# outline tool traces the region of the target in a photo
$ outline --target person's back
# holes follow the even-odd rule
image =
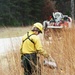
[[[37,37],[35,34],[34,35],[32,31],[27,32],[26,34],[24,35],[22,40],[24,41],[23,48],[22,51],[24,54],[27,54],[27,53],[33,53],[33,52],[36,52],[35,50],[37,49],[35,49],[34,43],[29,40],[35,41]],[[30,36],[29,39],[28,36]],[[27,35],[27,34],[29,34]],[[26,39],[26,40],[25,39]],[[25,40],[25,41],[24,41]]]

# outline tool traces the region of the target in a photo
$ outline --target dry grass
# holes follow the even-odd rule
[[[31,26],[27,27],[1,27],[0,30],[0,38],[13,37],[20,36],[24,35],[27,31],[31,29]]]
[[[75,45],[74,47],[75,43],[75,33],[74,35],[75,31],[75,28],[70,29],[62,30],[62,37],[59,41],[58,36],[57,38],[53,33],[53,37],[54,37],[56,38],[53,38],[52,43],[45,41],[46,40],[42,38],[41,40],[45,42],[42,42],[44,49],[47,50],[48,54],[49,52],[55,60],[58,66],[58,68],[53,70],[49,69],[51,68],[44,67],[42,63],[43,57],[41,56],[40,60],[42,67],[42,75],[75,75],[75,71],[74,73],[75,69]],[[20,54],[19,50],[13,51],[15,50],[11,50],[11,52],[7,52],[6,55],[0,55],[0,74],[3,75],[23,75],[23,70],[20,65]]]
[[[53,43],[48,45],[48,44],[45,43],[45,47],[44,47],[47,51],[51,53],[52,57],[53,56],[57,63],[58,67],[58,69],[52,71],[51,69],[50,73],[52,73],[47,75],[75,75],[75,71],[74,73],[75,67],[75,57],[74,59],[75,55],[75,45],[74,47],[75,43],[75,33],[74,35],[75,31],[75,28],[71,29],[62,30],[62,36],[61,40],[57,39],[59,38],[53,35],[55,38],[53,39]]]

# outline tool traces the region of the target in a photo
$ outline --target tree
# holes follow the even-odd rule
[[[31,0],[1,0],[0,3],[1,7],[0,5],[0,25],[3,25],[1,24],[6,25],[19,25],[23,24],[23,25],[27,23],[27,19],[29,14],[30,14],[31,10],[30,3],[29,1]]]
[[[74,0],[71,0],[71,14],[73,21],[74,19]]]
[[[43,18],[41,17],[42,15],[42,9],[44,1],[45,0],[32,0],[30,1],[31,3],[32,10],[30,14],[33,15],[31,16],[37,20],[35,21],[39,21]]]
[[[8,4],[9,6],[9,0],[1,0],[0,3],[0,25],[8,22],[9,20],[10,12],[9,9],[10,11]]]
[[[52,15],[52,14],[55,10],[55,6],[53,1],[48,0],[44,0],[44,4],[42,12],[43,18],[43,20],[48,20],[49,16]]]
[[[15,16],[15,17],[18,21],[19,22],[23,25],[26,25],[28,22],[27,18],[28,20],[28,15],[29,15],[31,11],[30,2],[29,1],[31,0],[15,0],[13,1],[11,0],[11,3],[13,3],[13,7],[12,5],[11,10],[13,12],[13,16]]]
[[[71,16],[71,9],[70,4],[70,0],[52,0],[56,2],[55,5],[57,10],[63,13],[64,14]]]

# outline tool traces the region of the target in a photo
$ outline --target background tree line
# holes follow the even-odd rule
[[[71,8],[70,4],[71,6],[71,1],[69,0],[64,1],[66,0],[0,0],[0,26],[4,25],[9,26],[17,26],[28,25],[37,21],[40,21],[41,22],[49,18],[50,15],[52,15],[52,12],[59,11],[63,13],[63,14],[67,14],[67,15],[71,16]]]

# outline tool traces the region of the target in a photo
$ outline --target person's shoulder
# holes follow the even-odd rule
[[[30,37],[37,38],[38,38],[38,36],[34,34]]]
[[[38,40],[39,40],[39,39],[38,35],[33,35],[32,34],[31,39]]]
[[[26,33],[22,36],[22,40],[26,38],[27,37],[27,33]]]
[[[38,42],[40,40],[38,36],[37,35],[33,35],[29,38],[32,39],[35,43]]]

